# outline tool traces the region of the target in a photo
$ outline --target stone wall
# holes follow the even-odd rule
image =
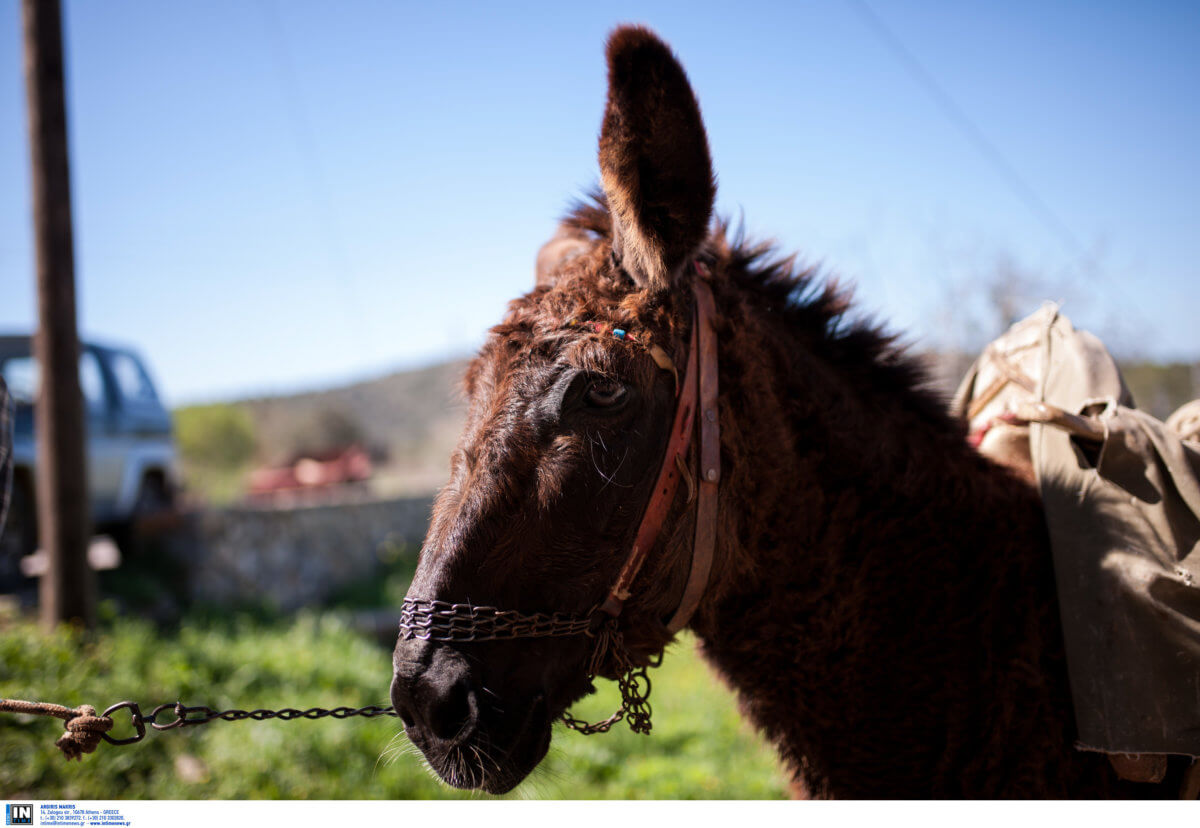
[[[228,508],[191,514],[172,546],[185,571],[191,599],[220,604],[265,603],[286,611],[323,601],[343,585],[368,577],[381,568],[383,560],[401,544],[408,544],[414,556],[425,534],[433,497],[420,497],[279,508]]]

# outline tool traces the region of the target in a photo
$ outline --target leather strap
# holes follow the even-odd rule
[[[679,606],[667,625],[668,631],[674,633],[685,627],[698,606],[706,588],[714,556],[719,483],[721,474],[718,396],[718,359],[716,335],[712,323],[715,313],[715,303],[707,283],[697,278],[695,289],[699,334],[699,359],[700,371],[698,392],[699,398],[698,410],[700,434],[699,459],[699,488],[691,569]]]
[[[689,576],[679,605],[666,625],[671,634],[683,628],[696,610],[705,590],[713,561],[716,533],[717,499],[720,476],[717,339],[713,326],[715,303],[706,280],[707,271],[697,262],[697,277],[694,282],[695,310],[683,383],[680,387],[671,434],[655,486],[630,552],[601,610],[613,618],[620,614],[633,584],[658,536],[666,516],[674,500],[692,438],[695,416],[700,411],[699,483],[694,544]]]
[[[693,323],[683,384],[679,388],[675,414],[666,451],[652,495],[647,505],[632,548],[601,610],[611,616],[618,616],[630,594],[630,589],[655,542],[674,499],[681,475],[679,460],[685,459],[691,442],[698,381],[697,360],[697,325]]]

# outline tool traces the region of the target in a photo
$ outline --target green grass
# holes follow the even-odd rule
[[[386,704],[391,657],[387,649],[354,632],[336,610],[272,618],[254,614],[191,613],[176,630],[163,632],[143,620],[114,616],[110,605],[99,632],[87,635],[67,628],[45,636],[28,620],[0,617],[0,697],[105,707],[123,699],[137,700],[147,712],[151,704],[175,700],[218,707],[293,707]],[[80,762],[66,762],[53,744],[62,729],[60,721],[0,714],[0,798],[326,798],[341,799],[478,797],[435,782],[401,735],[395,718],[275,722],[216,722],[202,727],[148,734],[143,742],[122,748],[104,743]],[[669,651],[662,667],[653,673],[654,732],[649,736],[635,735],[620,725],[607,735],[583,736],[557,726],[550,754],[536,773],[511,795],[520,798],[770,798],[784,795],[783,780],[773,753],[737,716],[731,696],[694,653],[689,639]],[[616,689],[605,681],[601,692],[578,705],[575,714],[593,719],[606,717],[617,705]],[[127,720],[117,714],[119,736],[132,733]]]

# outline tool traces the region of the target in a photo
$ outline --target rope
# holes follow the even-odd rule
[[[56,704],[6,699],[0,699],[0,712],[7,712],[38,716],[54,717],[64,720],[65,732],[55,743],[67,759],[81,759],[82,754],[94,752],[103,735],[113,727],[113,719],[98,714],[92,705],[81,705],[77,708],[70,708]]]

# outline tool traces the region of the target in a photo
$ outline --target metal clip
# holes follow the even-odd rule
[[[212,718],[215,711],[205,706],[189,707],[177,701],[173,703],[164,703],[156,707],[147,718],[153,728],[159,731],[172,729],[188,725],[203,724]],[[156,723],[155,719],[160,712],[170,709],[173,713],[176,719],[162,724]],[[190,713],[199,713],[201,718],[187,718]]]
[[[124,701],[111,706],[104,711],[102,716],[108,718],[115,711],[126,708],[131,711],[131,720],[136,732],[135,736],[122,739],[115,739],[106,732],[101,734],[106,741],[114,745],[126,745],[141,741],[146,736],[145,720],[142,715],[138,703],[131,701]]]
[[[184,707],[181,702],[172,703],[165,703],[159,705],[153,709],[147,719],[151,725],[155,730],[161,731],[175,728],[180,726],[184,723],[185,717]],[[172,710],[176,718],[172,721],[162,724],[156,722],[157,716],[163,711],[168,709]]]

